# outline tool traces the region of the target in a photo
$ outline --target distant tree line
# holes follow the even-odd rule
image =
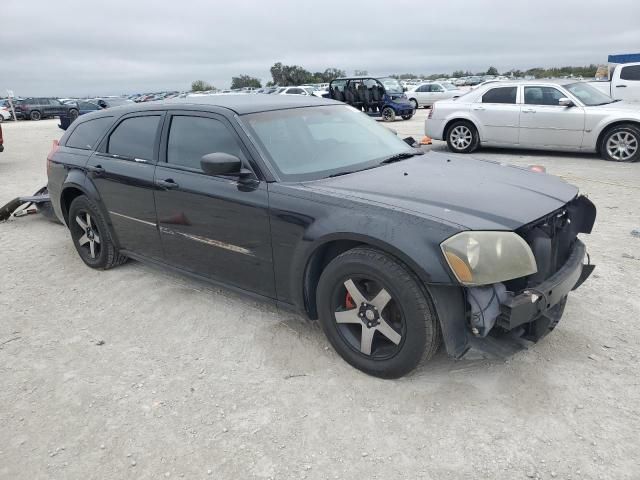
[[[529,76],[537,78],[546,78],[548,77],[555,78],[567,76],[581,76],[587,78],[595,76],[599,66],[592,64],[588,66],[572,66],[547,68],[539,67],[529,69],[524,71],[516,69],[513,69],[502,73],[503,76],[525,77]],[[500,74],[496,67],[490,66],[487,71],[480,72],[476,72],[457,70],[451,73],[439,73],[430,75],[407,73],[390,75],[393,77],[399,79],[424,78],[428,79],[447,78],[451,77],[456,78],[467,76],[478,76],[491,75],[496,76]]]
[[[346,76],[346,72],[337,68],[328,68],[321,72],[311,72],[298,65],[284,65],[280,62],[276,62],[270,69],[272,80],[267,82],[265,86],[287,86],[318,83],[327,83],[337,78]],[[587,66],[572,66],[545,68],[541,67],[532,68],[525,71],[514,69],[501,73],[506,76],[544,78],[548,77],[555,78],[567,76],[581,76],[586,78],[595,77],[598,67],[595,63]],[[411,73],[394,74],[390,77],[402,80],[406,79],[419,78],[431,79],[470,76],[501,75],[496,67],[491,66],[485,72],[476,72],[457,70],[451,73],[440,73],[428,75]],[[231,89],[251,87],[260,88],[262,84],[260,79],[244,74],[232,77]],[[214,86],[202,80],[197,80],[192,83],[191,90],[195,92],[200,91],[215,90]],[[354,76],[368,76],[367,70],[354,70]]]

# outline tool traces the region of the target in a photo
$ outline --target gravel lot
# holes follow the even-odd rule
[[[640,228],[640,164],[612,164],[588,155],[482,150],[475,156],[523,165],[538,164],[578,185],[599,208],[595,231],[585,239],[597,269],[591,279],[572,295],[559,328],[537,345],[504,361],[451,361],[442,350],[433,361],[403,380],[387,381],[369,377],[348,366],[328,346],[319,328],[290,313],[135,261],[107,272],[93,271],[80,262],[65,228],[35,215],[0,224],[0,479],[258,478],[359,479],[639,479],[640,383],[640,239],[630,233]],[[6,150],[0,157],[0,204],[19,194],[30,194],[46,182],[45,159],[52,140],[62,135],[55,120],[3,124]],[[399,133],[421,137],[425,109],[412,120],[392,125]],[[437,141],[432,150],[445,151],[444,145]]]

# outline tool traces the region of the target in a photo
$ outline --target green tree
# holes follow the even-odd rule
[[[244,74],[237,77],[232,77],[231,89],[237,89],[249,87],[259,88],[262,86],[260,80],[254,77],[249,76]]]
[[[197,81],[193,81],[191,87],[191,91],[196,92],[200,91],[215,90],[215,87],[212,85],[203,80],[195,80]]]
[[[499,73],[496,67],[490,66],[486,73],[486,75],[490,75],[495,76],[499,75]]]

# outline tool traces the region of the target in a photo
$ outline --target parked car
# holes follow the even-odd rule
[[[278,93],[282,95],[298,95],[309,96],[313,95],[313,87],[297,86],[291,86],[289,87],[285,87]]]
[[[576,235],[591,232],[596,208],[572,186],[555,177],[489,162],[436,153],[427,154],[406,144],[385,127],[343,103],[300,96],[237,96],[198,97],[101,111],[80,117],[48,154],[48,188],[56,215],[67,225],[79,257],[91,268],[110,269],[131,258],[163,265],[297,310],[310,319],[318,319],[331,344],[348,363],[370,374],[389,378],[402,376],[436,353],[442,335],[448,353],[459,359],[472,349],[495,348],[496,340],[538,341],[558,324],[569,294],[587,278],[594,267],[584,264],[586,247]]]
[[[406,96],[413,105],[414,109],[418,109],[420,107],[431,107],[435,101],[446,99],[455,98],[465,94],[466,92],[459,89],[447,82],[427,82],[413,87],[406,92]]]
[[[14,105],[15,113],[17,118],[28,119],[36,121],[44,118],[48,118],[63,115],[67,116],[73,119],[77,118],[79,113],[77,108],[73,105],[66,105],[56,98],[30,97],[20,100],[16,100]]]
[[[610,74],[610,79],[607,81],[590,81],[589,84],[615,99],[636,102],[640,102],[640,62],[635,63],[621,64],[615,65]]]
[[[79,115],[83,115],[85,114],[94,112],[103,109],[97,103],[83,100],[79,100],[75,102],[79,112]]]
[[[384,121],[393,122],[399,116],[406,121],[412,118],[415,112],[414,106],[407,98],[404,92],[404,88],[397,79],[390,77],[375,78],[371,77],[350,77],[336,79],[329,83],[328,98],[344,102],[364,112],[373,117],[381,117]]]
[[[4,121],[12,119],[11,118],[11,113],[10,108],[6,106],[0,105],[0,124]]]
[[[104,97],[100,98],[94,98],[89,101],[96,104],[103,109],[126,105],[130,105],[136,103],[127,98],[117,97]],[[151,101],[151,96],[147,96],[144,101]]]
[[[607,160],[631,162],[640,160],[640,110],[636,104],[616,101],[585,82],[559,81],[525,81],[492,83],[477,89],[454,101],[439,101],[425,121],[425,134],[436,140],[446,140],[451,151],[458,153],[469,153],[484,145],[498,147],[597,152]]]

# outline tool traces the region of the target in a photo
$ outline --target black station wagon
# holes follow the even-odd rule
[[[585,263],[586,249],[577,234],[591,232],[596,208],[572,186],[557,178],[511,166],[447,154],[422,154],[365,114],[336,101],[296,96],[248,96],[205,97],[115,108],[88,114],[75,121],[48,157],[49,189],[56,214],[68,227],[79,255],[90,268],[109,269],[131,258],[160,264],[264,298],[318,320],[332,345],[347,362],[370,374],[387,378],[404,375],[435,353],[442,339],[449,354],[457,359],[472,351],[491,352],[497,343],[514,346],[536,341],[557,326],[570,291],[581,285],[594,267]]]

